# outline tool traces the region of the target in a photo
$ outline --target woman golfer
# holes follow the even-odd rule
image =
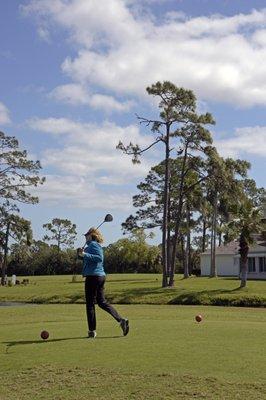
[[[83,259],[83,269],[82,274],[85,279],[85,289],[86,307],[88,326],[88,338],[96,338],[96,325],[95,302],[97,302],[98,306],[109,313],[120,325],[125,337],[129,331],[129,321],[126,319],[121,317],[115,309],[106,301],[104,293],[105,276],[106,276],[103,265],[104,256],[103,254],[103,250],[100,244],[103,242],[103,238],[99,230],[95,228],[90,228],[88,232],[85,234],[86,244],[83,249],[78,249],[78,256]]]

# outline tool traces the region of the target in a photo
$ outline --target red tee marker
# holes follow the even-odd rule
[[[49,332],[45,330],[43,330],[40,335],[43,340],[47,340],[49,337]]]
[[[197,322],[201,322],[203,318],[201,315],[197,315],[196,314],[195,319]]]

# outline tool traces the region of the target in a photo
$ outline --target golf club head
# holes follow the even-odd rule
[[[113,221],[113,216],[111,214],[107,214],[105,217],[104,221],[99,225],[98,225],[96,229],[98,229],[102,224],[106,222],[110,222]]]
[[[104,222],[109,222],[113,221],[113,216],[111,214],[107,214],[105,217]]]

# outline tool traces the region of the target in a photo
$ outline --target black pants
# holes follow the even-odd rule
[[[96,322],[95,303],[97,302],[98,306],[110,314],[119,322],[121,322],[122,318],[114,308],[106,301],[104,293],[105,276],[87,276],[85,282],[85,289],[86,307],[88,326],[90,332],[96,330]]]

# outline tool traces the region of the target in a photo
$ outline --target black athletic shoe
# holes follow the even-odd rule
[[[96,338],[97,334],[96,331],[89,331],[88,334],[88,338]]]
[[[120,323],[121,328],[123,332],[123,335],[126,336],[128,334],[129,330],[129,321],[126,319],[122,319],[122,321]]]

